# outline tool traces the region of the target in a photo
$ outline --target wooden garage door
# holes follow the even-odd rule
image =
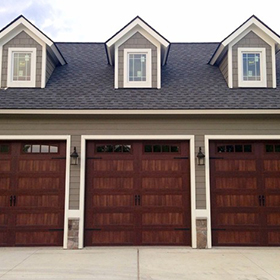
[[[65,143],[54,141],[43,142],[21,141],[8,141],[4,142],[0,141],[0,246],[51,246],[62,245],[64,213],[65,170]]]
[[[210,143],[211,181],[211,201],[213,245],[223,245],[266,246],[280,245],[280,142],[264,141],[234,141],[220,142],[214,141]]]
[[[86,200],[85,241],[85,246],[98,245],[190,245],[190,199],[189,148],[188,142],[134,141],[89,141],[87,145]]]

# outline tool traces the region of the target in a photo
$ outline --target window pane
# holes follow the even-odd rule
[[[162,148],[162,152],[169,152],[170,151],[169,146],[165,145],[163,145]]]
[[[226,148],[226,152],[234,152],[234,146],[232,145],[227,145]]]
[[[31,79],[31,53],[23,52],[14,52],[13,55],[13,80],[16,81],[30,81]]]
[[[115,145],[114,148],[114,152],[122,152],[122,145]]]
[[[274,151],[273,147],[274,149],[273,145],[266,145],[266,152],[273,152]]]
[[[171,146],[171,152],[179,152],[179,146]]]
[[[252,152],[252,145],[244,145],[244,152]]]
[[[131,145],[123,145],[123,152],[130,152],[131,150]]]
[[[50,146],[50,153],[58,153],[58,147],[56,146]]]
[[[260,53],[243,53],[243,80],[246,81],[260,81],[261,77],[260,76]]]
[[[129,76],[129,81],[146,81],[146,54],[129,54],[128,58],[129,60],[129,72],[128,70]]]
[[[153,147],[153,151],[156,152],[161,152],[161,145],[154,145]]]
[[[97,152],[104,152],[105,150],[105,146],[97,146]]]
[[[225,146],[218,146],[217,149],[218,153],[222,153],[225,152]]]
[[[32,145],[32,153],[39,153],[40,151],[40,145]]]
[[[31,153],[31,145],[24,145],[23,148],[23,152],[26,153]]]
[[[105,150],[103,151],[108,152],[113,152],[113,145],[105,145]]]
[[[243,146],[241,145],[235,145],[235,152],[243,152]]]
[[[275,145],[275,152],[280,152],[280,145]]]
[[[9,151],[9,145],[1,145],[0,148],[0,153],[8,153]]]
[[[49,151],[49,146],[47,145],[41,145],[41,153],[48,153]]]
[[[147,152],[152,152],[152,146],[150,145],[145,145],[144,151]]]

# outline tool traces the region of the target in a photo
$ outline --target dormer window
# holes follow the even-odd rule
[[[266,68],[266,48],[238,48],[238,69],[239,87],[267,87]]]
[[[151,49],[124,49],[124,87],[137,87],[146,88],[152,86],[151,71]]]
[[[36,77],[36,48],[9,48],[8,57],[8,72],[7,87],[35,87]]]

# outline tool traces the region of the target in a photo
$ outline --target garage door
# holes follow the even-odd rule
[[[51,246],[62,245],[64,210],[65,170],[65,142],[52,142],[10,141],[4,142],[0,141],[0,246],[42,246],[49,245]]]
[[[230,141],[224,142],[213,141],[210,143],[211,191],[211,201],[213,245],[225,245],[268,246],[280,246],[280,142],[262,141]]]
[[[190,199],[189,148],[188,142],[134,141],[88,141],[87,146],[86,197],[85,246],[100,245],[190,245]]]

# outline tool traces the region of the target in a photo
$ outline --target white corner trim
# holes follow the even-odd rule
[[[245,47],[241,47],[237,49],[238,57],[238,86],[241,87],[267,87],[267,79],[266,70],[267,66],[266,61],[266,48],[254,48],[250,47],[246,48]],[[260,54],[260,74],[261,80],[259,81],[244,81],[243,78],[243,59],[242,54],[244,53],[256,53]]]
[[[8,52],[7,79],[7,87],[35,87],[36,85],[36,75],[37,49],[35,48],[29,48],[19,47],[21,48],[14,47],[10,47],[12,48],[8,48]],[[31,80],[29,81],[13,81],[12,76],[14,64],[13,63],[13,53],[17,53],[15,52],[30,52],[31,54]]]
[[[46,84],[46,74],[47,60],[47,56],[46,45],[45,43],[42,47],[42,60],[41,64],[42,62],[41,68],[42,66],[41,73],[41,88],[45,88]]]
[[[162,68],[161,59],[161,48],[159,47],[157,47],[157,88],[160,89],[161,87],[161,66]],[[165,56],[164,60],[165,62],[167,55],[166,57],[167,53],[167,50]]]
[[[207,227],[207,236],[208,248],[212,248],[212,238],[211,217],[211,202],[210,187],[211,189],[210,180],[210,155],[209,144],[211,140],[280,140],[280,135],[205,135],[204,140],[205,138],[205,167],[206,189],[206,207],[208,220]]]
[[[0,88],[1,90],[2,82],[2,52],[3,46],[0,45]]]
[[[192,245],[193,249],[197,247],[196,232],[196,213],[195,209],[196,205],[195,172],[195,150],[194,135],[81,135],[81,154],[80,187],[80,211],[75,213],[79,215],[80,220],[79,239],[79,248],[83,248],[84,228],[84,223],[85,193],[85,183],[86,161],[86,141],[89,140],[190,140],[190,181],[191,203],[191,225]]]
[[[271,52],[272,54],[272,58],[271,56],[272,62],[272,87],[275,88],[277,87],[277,83],[276,68],[276,54],[275,45],[273,45],[272,48]]]
[[[233,46],[229,45],[228,50],[228,86],[229,88],[233,88],[233,71],[232,66],[233,68],[232,57],[232,47]]]
[[[132,48],[130,49],[126,48],[125,50],[124,48],[124,53],[123,58],[124,56],[123,71],[123,87],[126,88],[151,88],[152,86],[152,55],[151,57],[152,52],[151,49],[144,49]],[[128,55],[132,53],[137,54],[145,54],[146,56],[146,81],[129,81],[129,62]]]
[[[114,83],[115,89],[118,89],[119,87],[118,81],[119,77],[119,57],[118,55],[119,49],[117,46],[115,49],[115,58],[114,69],[115,69],[114,73],[115,71],[114,76]]]
[[[65,181],[65,198],[64,219],[64,224],[63,243],[63,248],[67,248],[68,225],[69,198],[70,182],[70,150],[71,136],[69,135],[0,135],[0,140],[65,140],[66,142],[66,160]]]

